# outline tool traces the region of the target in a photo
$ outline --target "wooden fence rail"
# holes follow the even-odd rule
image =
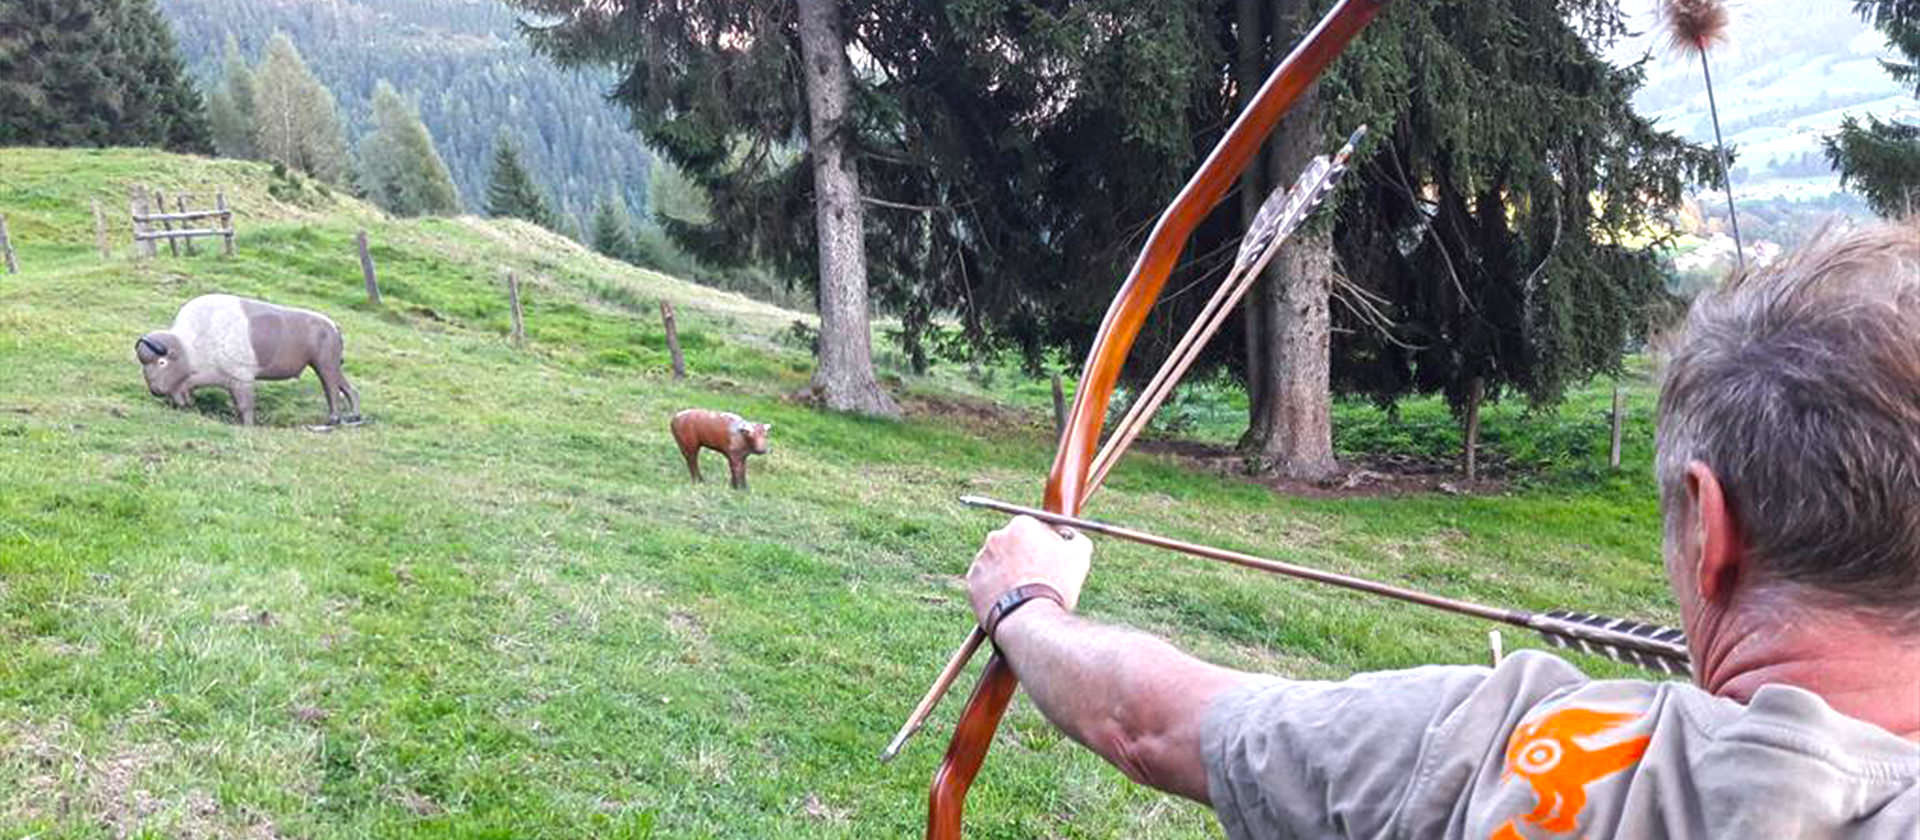
[[[220,237],[223,241],[223,254],[230,256],[234,253],[235,230],[233,209],[228,205],[223,191],[215,193],[215,208],[210,210],[189,210],[186,203],[193,197],[185,194],[175,195],[175,212],[168,212],[164,194],[135,186],[130,204],[134,243],[138,252],[147,256],[155,256],[154,242],[166,241],[172,254],[178,255],[178,241],[187,242],[189,254],[195,253],[193,239],[204,237]],[[215,220],[211,226],[187,227],[185,223]],[[158,206],[158,212],[149,211],[149,198]],[[175,222],[183,224],[176,229]]]
[[[138,216],[136,220],[146,222],[183,221],[218,217],[225,221],[225,217],[231,216],[230,211],[216,210],[207,210],[205,211],[193,211],[145,214]]]
[[[135,240],[186,240],[194,238],[217,236],[226,236],[227,230],[223,228],[212,228],[194,229],[180,228],[182,229],[150,231],[135,234]]]

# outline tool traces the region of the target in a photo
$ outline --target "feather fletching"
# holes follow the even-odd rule
[[[1530,616],[1527,623],[1548,642],[1558,647],[1574,649],[1676,676],[1691,677],[1690,657],[1684,633],[1680,629],[1566,610],[1554,610]]]
[[[1706,51],[1711,45],[1725,40],[1729,21],[1729,11],[1722,0],[1661,0],[1660,12],[1667,29],[1670,46],[1677,51],[1695,53]]]

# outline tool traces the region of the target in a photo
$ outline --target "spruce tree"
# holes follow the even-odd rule
[[[255,73],[255,142],[259,158],[304,172],[327,183],[344,184],[348,170],[348,153],[333,95],[311,72],[286,33],[275,32]]]
[[[209,98],[208,110],[215,147],[219,154],[226,157],[248,159],[256,157],[255,135],[256,131],[254,74],[247,64],[233,35],[228,33],[225,46],[224,77],[221,84]]]
[[[359,157],[361,187],[374,202],[389,212],[402,216],[451,215],[459,212],[457,193],[447,168],[436,149],[432,138],[413,107],[384,79],[377,83],[373,103],[373,129],[361,142]]]
[[[1908,216],[1920,205],[1920,125],[1869,116],[1864,123],[1852,116],[1847,116],[1838,132],[1823,139],[1825,154],[1833,166],[1841,172],[1842,184],[1862,193],[1874,211],[1884,216]],[[1859,0],[1854,8],[1878,29],[1904,61],[1882,61],[1882,65],[1895,80],[1914,86],[1920,92],[1920,0]]]
[[[624,202],[617,191],[610,190],[599,203],[593,218],[592,231],[592,246],[598,253],[621,260],[630,261],[634,258],[634,247],[631,233],[632,223]]]
[[[8,0],[0,5],[0,145],[102,146],[115,145],[156,146],[183,152],[205,153],[213,151],[204,105],[185,73],[171,33],[149,0]]]
[[[496,138],[493,169],[488,189],[487,210],[489,216],[518,218],[552,230],[557,229],[558,220],[551,209],[543,192],[536,184],[521,162],[517,147],[504,133]]]

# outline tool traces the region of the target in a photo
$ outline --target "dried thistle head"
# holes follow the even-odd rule
[[[1667,28],[1670,46],[1677,51],[1691,53],[1705,52],[1711,45],[1725,39],[1729,21],[1729,14],[1725,4],[1719,0],[1660,0],[1660,13]]]

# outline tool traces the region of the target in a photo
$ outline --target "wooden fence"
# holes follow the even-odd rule
[[[193,239],[207,237],[220,237],[223,241],[223,254],[230,256],[234,253],[235,230],[232,209],[228,206],[224,192],[216,192],[214,210],[188,210],[191,195],[176,195],[175,212],[167,212],[167,197],[158,190],[150,191],[135,186],[130,206],[135,248],[138,252],[149,257],[157,255],[157,242],[166,241],[171,253],[177,256],[180,242],[186,242],[189,253],[193,252]]]

